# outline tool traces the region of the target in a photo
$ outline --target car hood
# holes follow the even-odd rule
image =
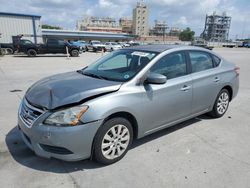
[[[91,97],[94,97],[119,90],[121,83],[112,81],[103,80],[83,75],[77,72],[70,72],[66,73],[60,74],[45,78],[37,82],[29,88],[25,95],[26,100],[33,105],[51,110],[57,108],[67,105],[76,104],[81,102]]]

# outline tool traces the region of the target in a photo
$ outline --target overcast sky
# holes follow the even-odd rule
[[[212,14],[214,10],[218,13],[227,12],[228,15],[232,16],[232,20],[230,32],[230,38],[235,39],[237,35],[239,38],[246,37],[250,38],[250,0],[150,0],[145,0],[150,10],[150,25],[153,25],[155,19],[168,22],[166,23],[171,27],[176,26],[182,28],[189,27],[195,31],[197,37],[203,31],[206,14]],[[117,20],[121,17],[126,16],[132,17],[132,10],[136,5],[136,0],[0,0],[0,11],[5,12],[24,13],[42,15],[42,24],[50,24],[60,26],[66,29],[75,29],[76,20],[81,19],[84,15],[99,16],[110,16],[116,18]]]

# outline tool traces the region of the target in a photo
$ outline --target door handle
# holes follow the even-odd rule
[[[214,80],[214,82],[219,82],[220,80],[220,78],[219,77],[215,77]]]
[[[190,86],[184,85],[180,90],[183,91],[187,91],[192,87]]]

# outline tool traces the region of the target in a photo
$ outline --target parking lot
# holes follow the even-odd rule
[[[36,156],[23,142],[16,127],[18,107],[21,99],[30,85],[40,79],[53,74],[76,70],[81,68],[101,57],[101,53],[86,52],[77,57],[68,59],[63,55],[44,55],[34,58],[29,58],[25,56],[8,56],[0,57],[0,181],[1,187],[67,187],[109,188],[110,187],[118,188],[139,187],[147,188],[158,187],[250,187],[250,87],[249,83],[250,77],[250,49],[234,49],[218,48],[213,50],[240,67],[240,90],[238,96],[232,102],[226,115],[219,119],[212,119],[204,115],[135,141],[132,147],[124,158],[119,162],[109,166],[102,166],[88,160],[76,162],[65,162],[54,159],[44,159]]]

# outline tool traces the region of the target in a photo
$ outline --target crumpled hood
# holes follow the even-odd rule
[[[28,89],[25,96],[26,100],[33,105],[45,108],[50,110],[66,105],[68,105],[80,102],[86,98],[119,90],[121,83],[94,78],[87,76],[81,74],[76,72],[71,72],[60,74],[45,78],[37,82]]]

